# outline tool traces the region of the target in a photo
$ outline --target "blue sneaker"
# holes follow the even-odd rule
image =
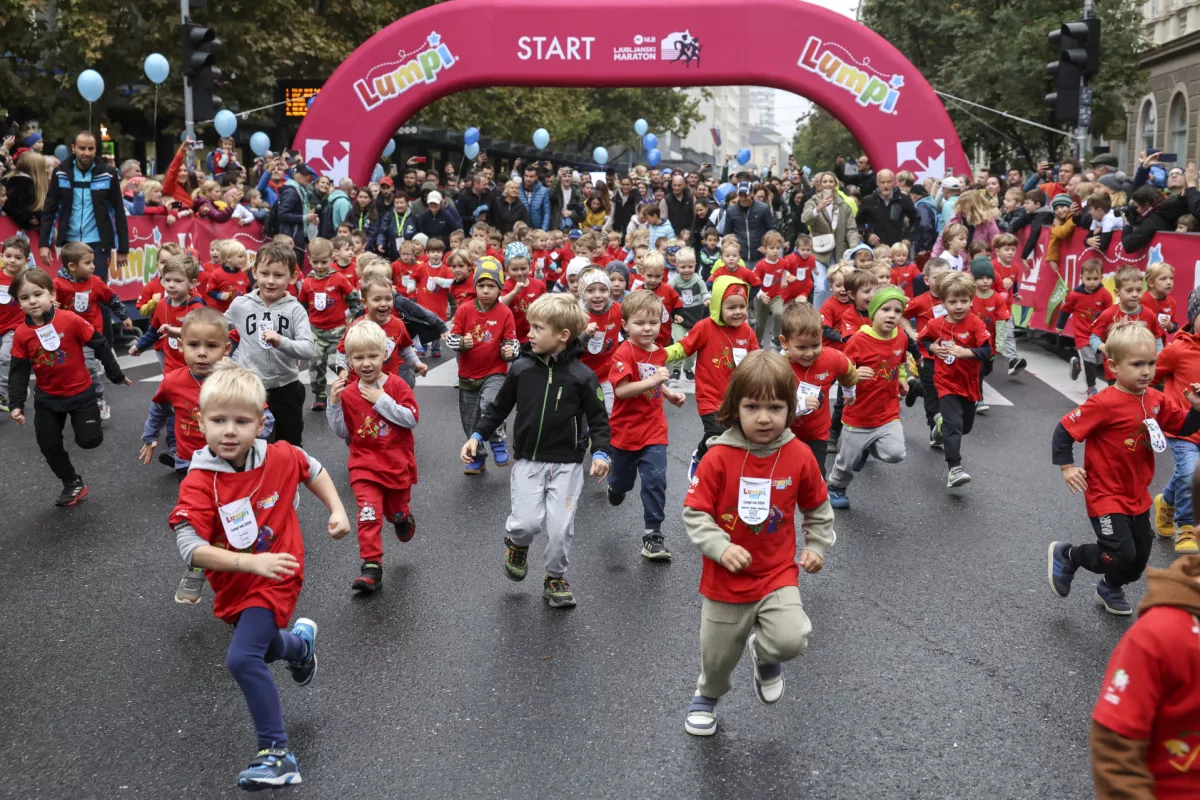
[[[694,479],[700,462],[700,458],[697,453],[697,451],[693,451],[688,470],[688,475],[689,483]]]
[[[1077,568],[1067,557],[1072,544],[1064,542],[1051,542],[1048,551],[1048,578],[1053,591],[1058,596],[1064,598],[1068,596],[1073,578]]]
[[[505,441],[493,442],[490,445],[491,452],[497,466],[504,466],[508,464],[510,460],[510,455]]]
[[[1097,601],[1101,604],[1108,613],[1120,616],[1131,616],[1134,610],[1120,587],[1111,587],[1107,584],[1106,579],[1102,577],[1097,584],[1095,593]]]
[[[300,662],[288,662],[287,667],[297,685],[305,686],[311,682],[317,670],[317,658],[315,652],[315,639],[317,635],[318,627],[314,620],[307,618],[299,618],[290,631],[306,643],[306,655]]]
[[[486,471],[487,452],[484,448],[479,448],[476,458],[464,467],[464,474],[471,475],[479,475]]]
[[[260,750],[249,766],[239,774],[238,785],[245,790],[258,790],[302,783],[295,754],[289,750],[270,748]]]
[[[850,504],[845,489],[839,490],[829,487],[828,492],[828,496],[831,507],[835,509],[845,510],[850,508]]]

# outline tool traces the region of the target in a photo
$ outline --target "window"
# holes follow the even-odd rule
[[[1139,137],[1141,148],[1147,150],[1154,147],[1156,131],[1156,116],[1155,107],[1152,98],[1146,98],[1142,104],[1139,123]]]
[[[1172,100],[1169,112],[1170,152],[1180,154],[1186,163],[1188,131],[1188,124],[1187,101],[1182,93],[1176,93]]]

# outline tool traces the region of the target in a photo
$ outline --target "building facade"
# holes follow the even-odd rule
[[[1200,162],[1200,136],[1198,132],[1198,115],[1200,111],[1200,3],[1195,0],[1146,0],[1144,33],[1152,46],[1141,62],[1149,72],[1146,93],[1127,108],[1127,128],[1123,147],[1113,149],[1119,155],[1122,168],[1131,176],[1138,165],[1137,153],[1150,147],[1159,147],[1166,153],[1175,153],[1181,166],[1190,160]]]

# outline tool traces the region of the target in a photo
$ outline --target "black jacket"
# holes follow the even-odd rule
[[[611,211],[609,217],[612,223],[612,229],[620,234],[623,240],[630,220],[636,215],[639,204],[642,202],[640,194],[635,188],[629,195],[623,198],[618,191],[611,194]]]
[[[1047,207],[1043,207],[1027,215],[1030,229],[1029,235],[1021,254],[1022,259],[1029,259],[1035,250],[1041,231],[1044,226],[1052,225],[1054,221],[1053,211]]]
[[[475,217],[475,211],[481,206],[487,209],[493,198],[493,194],[485,188],[483,195],[477,195],[474,191],[473,186],[468,185],[458,196],[456,206],[463,223],[464,231],[468,231],[479,219]]]
[[[278,190],[275,213],[279,224],[279,232],[292,238],[295,247],[298,252],[307,249],[307,221],[305,213],[306,194],[302,195],[301,192],[306,192],[305,188],[296,183],[289,181]]]
[[[76,185],[74,178],[75,158],[71,157],[56,168],[52,176],[41,216],[40,241],[48,246],[52,230],[57,222],[57,231],[54,242],[60,247],[73,239],[77,232],[68,230],[76,189],[90,190],[92,207],[99,216],[95,219],[102,249],[111,250],[116,249],[118,253],[127,254],[129,250],[128,230],[119,176],[115,169],[101,162],[93,162],[88,178]]]
[[[376,223],[373,246],[374,250],[387,258],[391,261],[395,261],[399,256],[396,239],[410,240],[419,232],[418,223],[419,216],[410,209],[406,215],[399,215],[394,208],[390,208],[380,216]]]
[[[447,325],[434,314],[411,300],[396,293],[393,302],[393,308],[404,323],[407,331],[413,339],[419,338],[423,346],[433,343],[447,330]]]
[[[11,218],[19,228],[27,230],[40,228],[41,212],[32,210],[36,200],[36,189],[32,178],[22,173],[14,172],[7,177],[5,184],[7,193],[3,209],[5,215]]]
[[[997,221],[997,226],[1002,232],[1017,235],[1022,229],[1030,224],[1029,215],[1021,205],[1012,211],[1004,213]]]
[[[762,237],[768,231],[776,229],[775,218],[767,204],[754,200],[748,209],[735,202],[727,207],[724,223],[724,233],[735,235],[740,244],[742,257],[748,265],[762,257],[758,250],[762,243]]]
[[[518,198],[510,203],[502,194],[493,198],[488,211],[488,224],[498,230],[502,234],[506,234],[512,231],[517,222],[523,222],[527,225],[531,225],[529,212],[525,204]]]
[[[484,411],[474,430],[486,441],[516,407],[513,434],[510,439],[515,458],[551,463],[582,463],[590,440],[593,455],[609,451],[609,423],[602,392],[596,374],[577,359],[581,351],[578,340],[570,339],[565,350],[556,356],[547,357],[534,355],[529,344],[523,345],[521,354],[512,365],[496,398]]]
[[[695,203],[690,189],[685,187],[682,199],[677,199],[672,191],[667,191],[661,205],[665,211],[664,218],[671,223],[673,229],[678,233],[691,228],[695,219],[694,210]]]
[[[1183,197],[1174,196],[1166,198],[1152,206],[1143,217],[1139,216],[1134,206],[1130,204],[1126,212],[1126,221],[1122,231],[1122,243],[1126,253],[1133,253],[1149,245],[1156,233],[1174,231],[1179,217],[1187,212],[1187,203]]]
[[[567,230],[580,226],[586,214],[582,189],[577,183],[572,185],[569,205],[564,207],[564,198],[561,185],[557,180],[547,187],[550,199],[550,218],[546,227],[550,230],[562,229]],[[565,209],[571,213],[569,220],[562,217],[562,213]]]
[[[461,222],[457,220],[451,210],[447,208],[440,208],[436,216],[428,209],[421,214],[417,222],[417,226],[420,232],[425,234],[429,239],[438,238],[448,247],[450,234],[461,227]]]
[[[840,165],[835,165],[834,171],[835,175],[842,184],[858,186],[862,197],[865,197],[876,191],[876,176],[873,170],[865,174],[861,173],[853,175],[847,175],[845,171],[845,164]]]
[[[894,187],[891,196],[887,201],[876,191],[862,200],[856,218],[864,239],[873,234],[879,237],[881,243],[891,246],[905,239],[912,239],[911,229],[918,223],[918,215],[911,199]]]

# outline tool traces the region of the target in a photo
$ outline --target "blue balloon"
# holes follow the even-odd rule
[[[751,159],[751,151],[747,148],[743,148],[738,151],[736,156],[737,162],[741,165],[746,165]]]
[[[213,121],[213,125],[219,136],[223,137],[232,137],[237,127],[237,118],[231,111],[224,109],[217,113]]]
[[[317,95],[314,94],[309,96],[306,100],[306,108],[310,108],[315,100]]]
[[[153,83],[157,85],[163,83],[167,78],[169,74],[169,64],[166,58],[162,55],[158,53],[152,53],[144,60],[144,71],[148,79]]]
[[[810,167],[806,165],[802,167],[802,172],[806,178],[811,178],[811,171]]]
[[[380,164],[377,164],[372,173],[371,178],[372,182],[378,182],[384,177],[385,173],[384,167]]]
[[[468,127],[464,132],[464,143],[467,145],[472,145],[478,143],[480,136],[480,131],[475,127]]]
[[[727,182],[720,185],[714,193],[720,203],[724,203],[725,199],[730,193],[734,193],[736,191],[736,187],[731,183]]]
[[[533,143],[539,150],[544,149],[547,147],[550,141],[550,134],[545,128],[538,128],[533,135]]]
[[[104,89],[104,81],[101,75],[94,70],[89,69],[81,72],[77,79],[77,88],[83,98],[89,103],[97,101],[102,96]]]
[[[464,156],[468,159],[474,159],[479,155],[480,149],[478,142],[472,142],[474,143],[469,143],[464,146]]]
[[[643,145],[646,150],[652,150],[657,148],[658,141],[656,135],[648,133],[643,136]]]
[[[390,157],[394,152],[396,148],[396,143],[394,139],[389,138],[388,142],[385,146],[383,153],[384,157]]]
[[[596,147],[593,152],[593,157],[595,162],[601,165],[605,165],[608,160],[608,153],[605,147]]]
[[[255,133],[251,136],[250,143],[250,147],[253,153],[260,157],[264,156],[270,149],[270,136],[264,132],[260,131]]]
[[[661,160],[661,154],[659,150],[655,148],[656,149],[650,149],[647,155],[647,162],[652,167],[657,166]]]
[[[648,130],[648,124],[646,120],[639,118],[635,123],[634,128],[637,135],[642,136],[646,134]]]
[[[70,154],[69,148],[64,144],[59,144],[54,151],[55,156],[60,162],[64,162],[69,158]]]

